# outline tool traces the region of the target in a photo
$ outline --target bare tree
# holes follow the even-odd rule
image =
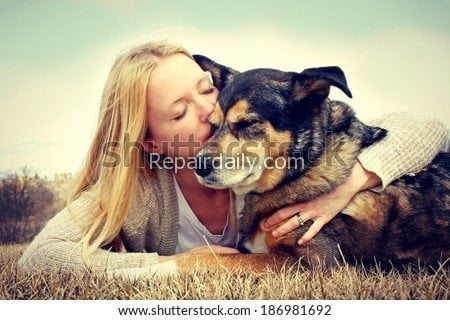
[[[53,192],[48,188],[46,180],[40,177],[37,173],[33,174],[26,166],[18,172],[12,172],[4,173],[0,179],[0,242],[19,242],[28,241],[36,233],[36,229],[40,228],[49,211],[52,206],[55,196]]]

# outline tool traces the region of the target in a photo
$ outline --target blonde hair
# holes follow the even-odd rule
[[[143,142],[147,131],[147,115],[146,92],[149,77],[160,59],[178,53],[193,58],[185,49],[178,45],[164,41],[156,41],[137,46],[118,56],[112,67],[103,90],[97,127],[95,135],[87,155],[81,168],[77,174],[68,199],[68,205],[85,191],[90,189],[95,199],[96,205],[92,223],[81,241],[83,249],[83,259],[89,264],[89,255],[95,250],[113,242],[117,237],[126,218],[129,207],[136,190],[139,173],[146,175],[152,175],[150,168],[138,164],[145,163],[143,158],[145,154],[136,148],[124,148],[123,140],[126,134],[131,142]],[[127,157],[129,165],[125,166],[123,162],[110,166],[101,166],[105,156],[103,150],[106,143],[117,142],[117,152],[123,160]]]

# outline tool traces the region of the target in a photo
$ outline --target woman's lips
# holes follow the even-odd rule
[[[204,144],[210,141],[210,140],[214,134],[216,130],[215,131],[215,127],[211,125],[210,133],[209,134],[204,140]]]
[[[204,144],[208,143],[211,139],[213,135],[214,134],[210,134],[209,136],[204,139],[203,144]]]

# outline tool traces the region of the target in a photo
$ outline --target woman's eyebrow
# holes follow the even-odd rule
[[[171,112],[171,108],[176,104],[180,102],[184,99],[184,97],[180,97],[182,98],[179,98],[170,103],[168,108],[167,108],[169,112],[170,114]]]
[[[198,88],[200,84],[206,79],[212,84],[213,84],[211,72],[210,71],[205,71],[204,74],[204,76],[198,81],[197,86]]]

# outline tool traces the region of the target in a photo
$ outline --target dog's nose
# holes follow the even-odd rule
[[[197,175],[198,175],[203,178],[207,176],[212,172],[213,168],[213,158],[208,156],[197,156],[195,161],[196,161],[195,171]]]

